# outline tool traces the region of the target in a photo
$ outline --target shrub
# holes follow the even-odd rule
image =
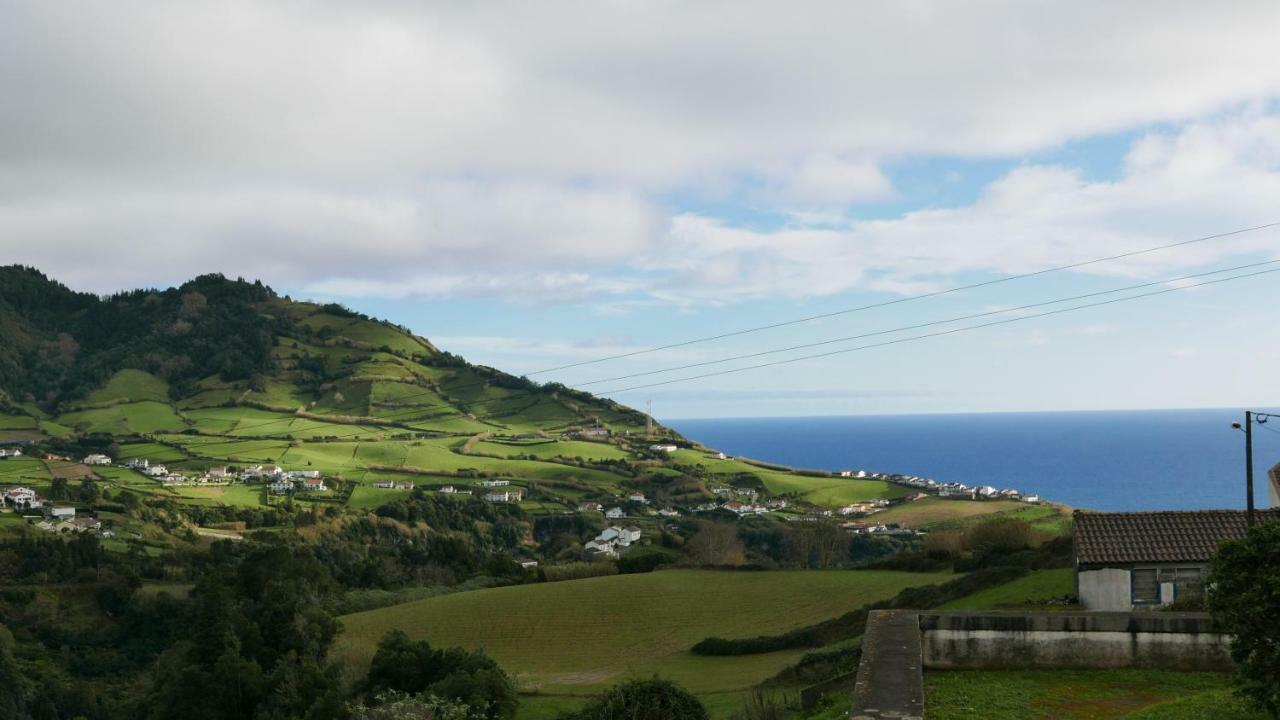
[[[1034,532],[1030,525],[1024,521],[1013,518],[994,518],[976,525],[968,531],[966,542],[976,555],[1016,551],[1031,547],[1034,536]]]
[[[624,682],[615,686],[604,695],[578,711],[560,716],[560,720],[709,720],[708,712],[697,698],[670,681],[655,678],[650,680]]]
[[[1280,558],[1280,521],[1271,521],[1250,528],[1244,540],[1223,542],[1212,564],[1208,585],[1214,590],[1208,594],[1208,604],[1216,622],[1234,638],[1231,648],[1243,694],[1275,717],[1280,717],[1280,623],[1276,622],[1280,613]]]

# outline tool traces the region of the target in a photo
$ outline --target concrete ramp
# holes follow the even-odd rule
[[[854,694],[852,720],[922,720],[924,713],[924,697],[922,667],[922,651],[919,612],[908,610],[883,610],[870,612],[862,644],[862,652]]]

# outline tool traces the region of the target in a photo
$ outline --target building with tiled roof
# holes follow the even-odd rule
[[[1089,610],[1118,611],[1160,607],[1176,600],[1201,596],[1209,564],[1222,541],[1244,538],[1247,528],[1247,512],[1234,510],[1207,510],[1115,513],[1075,512],[1074,535],[1077,594],[1082,604]],[[1280,510],[1259,510],[1257,521],[1280,520]]]

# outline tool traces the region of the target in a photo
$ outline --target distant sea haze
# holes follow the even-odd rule
[[[1230,409],[920,415],[737,419],[685,419],[664,422],[687,437],[724,452],[801,468],[833,470],[854,469],[923,476],[940,481],[1013,488],[1073,507],[1110,511],[1240,508],[1245,507],[1244,435],[1230,424],[1243,419],[1243,410]],[[1267,507],[1267,469],[1280,462],[1280,432],[1255,431],[1255,500],[1258,507]],[[1268,426],[1280,430],[1280,419]]]

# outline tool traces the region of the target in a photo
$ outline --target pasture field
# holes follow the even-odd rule
[[[7,483],[18,483],[23,481],[32,480],[47,482],[53,478],[43,461],[34,457],[22,456],[0,460],[0,482]]]
[[[932,526],[938,523],[970,520],[979,521],[992,514],[1021,510],[1027,508],[1026,504],[1013,500],[971,501],[930,496],[917,501],[906,503],[887,509],[873,516],[878,522],[897,523],[905,527],[919,528]]]
[[[131,369],[124,369],[113,375],[106,385],[90,394],[85,401],[90,404],[95,404],[121,400],[131,402],[150,401],[169,403],[169,386],[165,381],[141,370]]]
[[[1056,568],[1034,571],[1007,584],[983,590],[939,606],[938,610],[971,610],[975,611],[1026,608],[1030,605],[1042,604],[1048,600],[1061,598],[1075,593],[1075,573],[1073,568]],[[1074,609],[1068,606],[1058,606],[1064,609]],[[1034,608],[1043,611],[1043,606]]]
[[[533,456],[540,459],[560,457],[593,460],[625,459],[631,457],[626,451],[614,445],[604,443],[581,441],[556,441],[532,443],[509,443],[497,441],[486,441],[478,443],[473,449],[474,452],[507,457]]]
[[[22,415],[0,415],[0,430],[33,430],[37,429],[37,420],[33,417]]]
[[[1124,668],[1100,670],[964,671],[925,672],[925,687],[929,720],[986,720],[991,717],[1006,720],[1118,720],[1126,718],[1175,718],[1177,709],[1196,706],[1195,698],[1206,697],[1216,700],[1229,692],[1230,678],[1226,674],[1182,672]],[[1182,714],[1181,718],[1262,720],[1263,715],[1250,713],[1240,704],[1228,703],[1224,710],[1238,714]]]
[[[183,430],[187,425],[167,402],[147,400],[68,412],[58,417],[56,422],[83,432],[94,432],[124,435]]]
[[[389,629],[402,629],[415,639],[426,639],[437,645],[482,648],[520,681],[522,689],[554,694],[590,694],[628,677],[648,677],[657,672],[700,694],[746,690],[802,656],[803,650],[733,657],[694,656],[687,649],[706,636],[740,637],[782,632],[836,616],[875,600],[887,599],[904,588],[946,581],[951,575],[856,570],[743,572],[698,570],[665,571],[488,589],[442,596],[341,617],[344,629],[335,647],[335,657],[358,669],[369,662],[377,642]]]
[[[195,421],[202,431],[236,437],[286,437],[304,439],[333,436],[355,439],[377,437],[396,429],[321,421],[283,413],[276,413],[253,408],[235,407],[231,408],[206,408],[186,412],[187,417]]]
[[[879,498],[891,498],[904,496],[914,491],[907,487],[879,480],[803,475],[763,467],[734,458],[722,459],[701,450],[681,449],[670,455],[678,464],[702,466],[717,479],[728,483],[735,475],[749,474],[756,476],[770,493],[777,495],[792,494],[805,501],[825,507],[838,507]]]

